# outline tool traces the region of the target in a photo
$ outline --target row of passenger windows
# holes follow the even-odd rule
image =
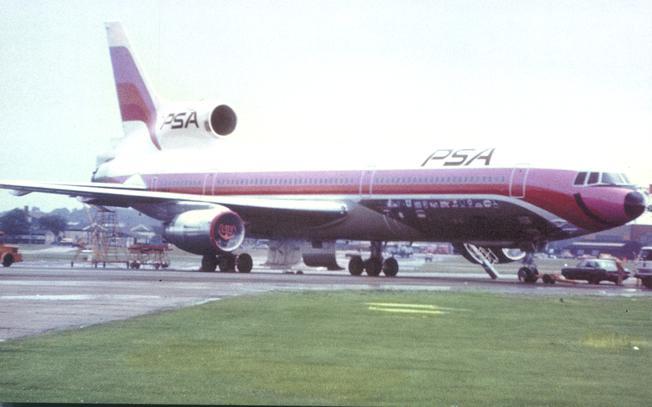
[[[215,186],[252,185],[358,185],[360,179],[348,178],[334,178],[304,178],[250,179],[217,179],[214,183]],[[380,177],[374,180],[374,185],[393,184],[460,184],[501,183],[505,182],[505,177],[481,176],[473,176],[461,177],[457,176],[439,177],[431,176],[433,177]],[[198,180],[184,179],[164,179],[159,183],[159,187],[199,187],[203,186],[202,181]]]
[[[380,177],[374,180],[374,185],[379,184],[452,184],[450,183],[459,184],[501,183],[505,182],[505,177],[482,176],[468,176],[462,177],[456,176],[440,177],[432,176],[430,177]]]
[[[629,185],[630,183],[628,179],[625,174],[619,173],[611,173],[589,172],[579,172],[576,177],[573,185],[595,185],[599,184],[616,185]]]

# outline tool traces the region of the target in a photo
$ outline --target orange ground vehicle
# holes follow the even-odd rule
[[[4,244],[4,232],[0,232],[0,263],[5,267],[10,267],[14,262],[23,262],[22,254],[18,250],[18,246]]]

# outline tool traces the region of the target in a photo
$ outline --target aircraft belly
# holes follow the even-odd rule
[[[564,230],[561,219],[548,219],[521,202],[509,199],[471,198],[427,198],[421,199],[366,199],[358,202],[346,201],[347,214],[338,216],[307,212],[299,212],[283,209],[260,209],[240,214],[246,222],[247,236],[253,238],[324,240],[345,239],[358,240],[480,242],[508,245],[529,240],[557,240],[574,235]],[[140,205],[137,209],[151,216],[164,220],[180,211],[192,209],[190,204],[159,205]]]
[[[360,203],[385,217],[401,223],[417,231],[430,241],[469,242],[489,242],[514,243],[525,241],[544,239],[557,239],[565,237],[565,232],[542,216],[517,203],[505,200],[482,198],[448,198],[444,199],[406,199],[365,200]]]

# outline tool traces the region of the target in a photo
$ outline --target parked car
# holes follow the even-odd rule
[[[573,280],[585,280],[592,284],[598,284],[602,281],[606,280],[617,284],[619,280],[622,282],[630,276],[630,272],[622,267],[616,260],[610,259],[587,259],[579,262],[576,267],[563,267],[561,273],[565,278]]]

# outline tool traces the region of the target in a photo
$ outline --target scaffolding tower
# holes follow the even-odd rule
[[[121,263],[129,267],[129,255],[125,240],[120,234],[118,219],[116,213],[103,206],[85,206],[89,220],[89,225],[87,230],[89,247],[79,249],[71,263],[72,268],[76,261],[88,261],[96,268],[100,265],[105,268],[107,263]]]

